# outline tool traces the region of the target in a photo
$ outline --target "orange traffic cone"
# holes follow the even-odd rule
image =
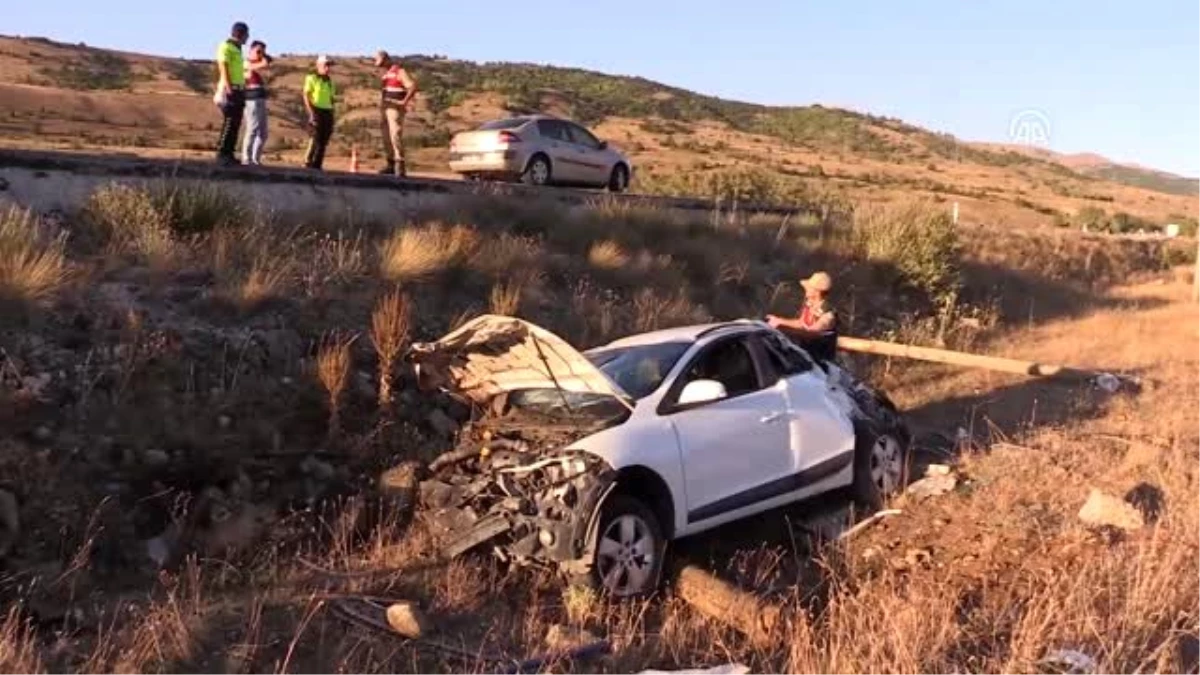
[[[352,147],[349,169],[350,173],[357,173],[359,165],[357,147],[356,145]]]

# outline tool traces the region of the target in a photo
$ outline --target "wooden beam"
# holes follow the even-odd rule
[[[907,358],[1037,377],[1077,380],[1091,380],[1099,377],[1102,373],[1060,365],[982,355],[850,337],[838,337],[838,348],[844,351]]]

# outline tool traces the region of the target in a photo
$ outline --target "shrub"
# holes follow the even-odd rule
[[[133,246],[136,251],[149,255],[165,252],[170,246],[172,237],[204,233],[227,227],[239,227],[252,217],[249,209],[241,202],[216,186],[166,183],[148,187],[112,183],[97,190],[90,196],[84,208],[84,213],[101,241]]]
[[[931,203],[922,201],[878,207],[856,213],[854,223],[854,240],[859,254],[869,260],[893,266],[900,282],[923,292],[932,300],[940,304],[949,301],[955,296],[960,285],[959,244],[957,233],[949,214]]]
[[[69,269],[64,250],[65,237],[52,235],[30,211],[11,206],[6,211],[0,212],[0,299],[16,300],[28,303],[41,303],[50,298],[68,279]]]
[[[424,278],[466,261],[478,245],[477,233],[471,228],[459,225],[448,227],[438,224],[416,228],[404,228],[383,243],[381,251],[381,264],[383,275],[392,280],[414,280]]]

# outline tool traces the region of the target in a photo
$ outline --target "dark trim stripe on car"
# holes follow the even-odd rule
[[[751,488],[690,511],[688,515],[688,524],[707,520],[751,505],[802,489],[840,472],[852,463],[854,455],[853,449],[798,472]]]

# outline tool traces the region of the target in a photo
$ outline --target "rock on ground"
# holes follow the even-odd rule
[[[388,623],[398,634],[411,638],[418,638],[430,632],[431,624],[415,602],[403,601],[390,605],[387,609],[386,614]]]
[[[586,629],[573,627],[560,624],[553,624],[549,629],[545,638],[546,647],[553,652],[564,652],[597,642],[599,638]]]
[[[1093,488],[1090,492],[1087,500],[1078,513],[1079,519],[1090,526],[1109,526],[1128,531],[1136,531],[1144,526],[1145,520],[1137,508],[1121,499]]]

